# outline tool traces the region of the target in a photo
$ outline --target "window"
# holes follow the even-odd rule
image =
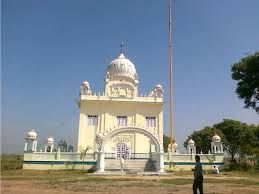
[[[146,126],[149,127],[156,127],[156,117],[146,117]]]
[[[94,126],[98,125],[98,116],[96,115],[88,115],[88,125],[93,125],[91,126],[96,125]]]
[[[117,116],[117,122],[118,126],[127,126],[127,117],[125,116]]]

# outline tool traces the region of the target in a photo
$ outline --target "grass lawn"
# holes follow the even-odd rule
[[[88,174],[80,171],[47,171],[25,170],[5,170],[1,172],[1,181],[2,183],[1,188],[3,193],[17,193],[21,194],[24,193],[28,194],[33,193],[125,193],[134,193],[138,194],[147,193],[147,194],[154,193],[192,193],[192,188],[193,176],[191,172],[189,172],[170,174],[163,176],[139,176],[133,175],[121,176],[117,175],[117,176],[112,175],[108,176]],[[255,193],[259,193],[259,173],[237,172],[223,172],[219,175],[205,174],[204,179],[204,189],[205,193],[240,193],[249,192],[249,194]]]
[[[192,193],[192,188],[193,176],[192,172],[178,172],[161,176],[143,176],[129,175],[125,176],[113,175],[100,175],[88,174],[82,171],[48,171],[26,170],[21,169],[22,167],[22,156],[14,155],[1,155],[1,193],[10,194],[39,194],[43,193],[53,194],[51,193],[64,194],[75,193],[79,194],[83,193],[118,194],[122,193],[125,194],[163,194],[180,193],[178,194]],[[205,193],[211,193],[234,194],[247,192],[248,194],[259,193],[259,172],[248,172],[232,171],[230,172],[222,172],[218,175],[209,174],[205,171],[204,180],[204,189]]]

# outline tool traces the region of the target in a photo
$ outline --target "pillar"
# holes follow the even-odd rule
[[[159,172],[164,172],[164,152],[160,152],[159,155]]]
[[[173,160],[172,153],[172,151],[168,151],[168,160],[171,161]]]
[[[37,151],[37,141],[33,141],[32,146],[32,151]]]
[[[60,158],[60,148],[58,148],[58,150],[56,154],[56,160],[59,160]]]
[[[98,169],[99,167],[98,172],[104,172],[105,165],[104,160],[105,157],[104,152],[99,152],[99,158],[98,163],[99,161]]]
[[[26,141],[25,144],[24,151],[27,151],[28,143]]]

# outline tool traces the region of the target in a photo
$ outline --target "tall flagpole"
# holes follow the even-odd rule
[[[171,150],[172,152],[173,135],[173,94],[172,96],[173,90],[173,86],[172,81],[173,83],[172,74],[172,57],[173,52],[172,47],[172,4],[171,0],[168,0],[169,5],[168,9],[169,7],[169,41],[170,57],[170,144]]]

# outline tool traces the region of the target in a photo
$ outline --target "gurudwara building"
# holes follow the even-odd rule
[[[163,120],[163,110],[164,106],[163,97],[164,91],[162,86],[158,84],[151,89],[149,94],[143,96],[139,95],[138,88],[139,83],[138,76],[135,66],[130,60],[125,57],[122,47],[118,57],[111,61],[106,72],[103,92],[99,93],[92,91],[88,81],[84,81],[81,85],[78,106],[80,111],[78,137],[77,152],[62,152],[55,144],[53,137],[47,138],[44,150],[37,151],[37,133],[33,130],[29,131],[26,138],[23,169],[90,169],[99,173],[120,170],[120,158],[124,156],[126,163],[126,171],[134,171],[141,172],[148,171],[163,172],[173,165],[176,170],[187,170],[193,167],[194,163],[194,154],[196,154],[195,144],[193,140],[189,140],[186,154],[179,154],[175,143],[168,153],[164,153],[163,144],[163,133],[164,129]],[[212,137],[211,153],[205,154],[201,154],[201,159],[208,168],[214,165],[222,165],[223,157],[223,150],[221,141],[219,136],[216,135]]]

